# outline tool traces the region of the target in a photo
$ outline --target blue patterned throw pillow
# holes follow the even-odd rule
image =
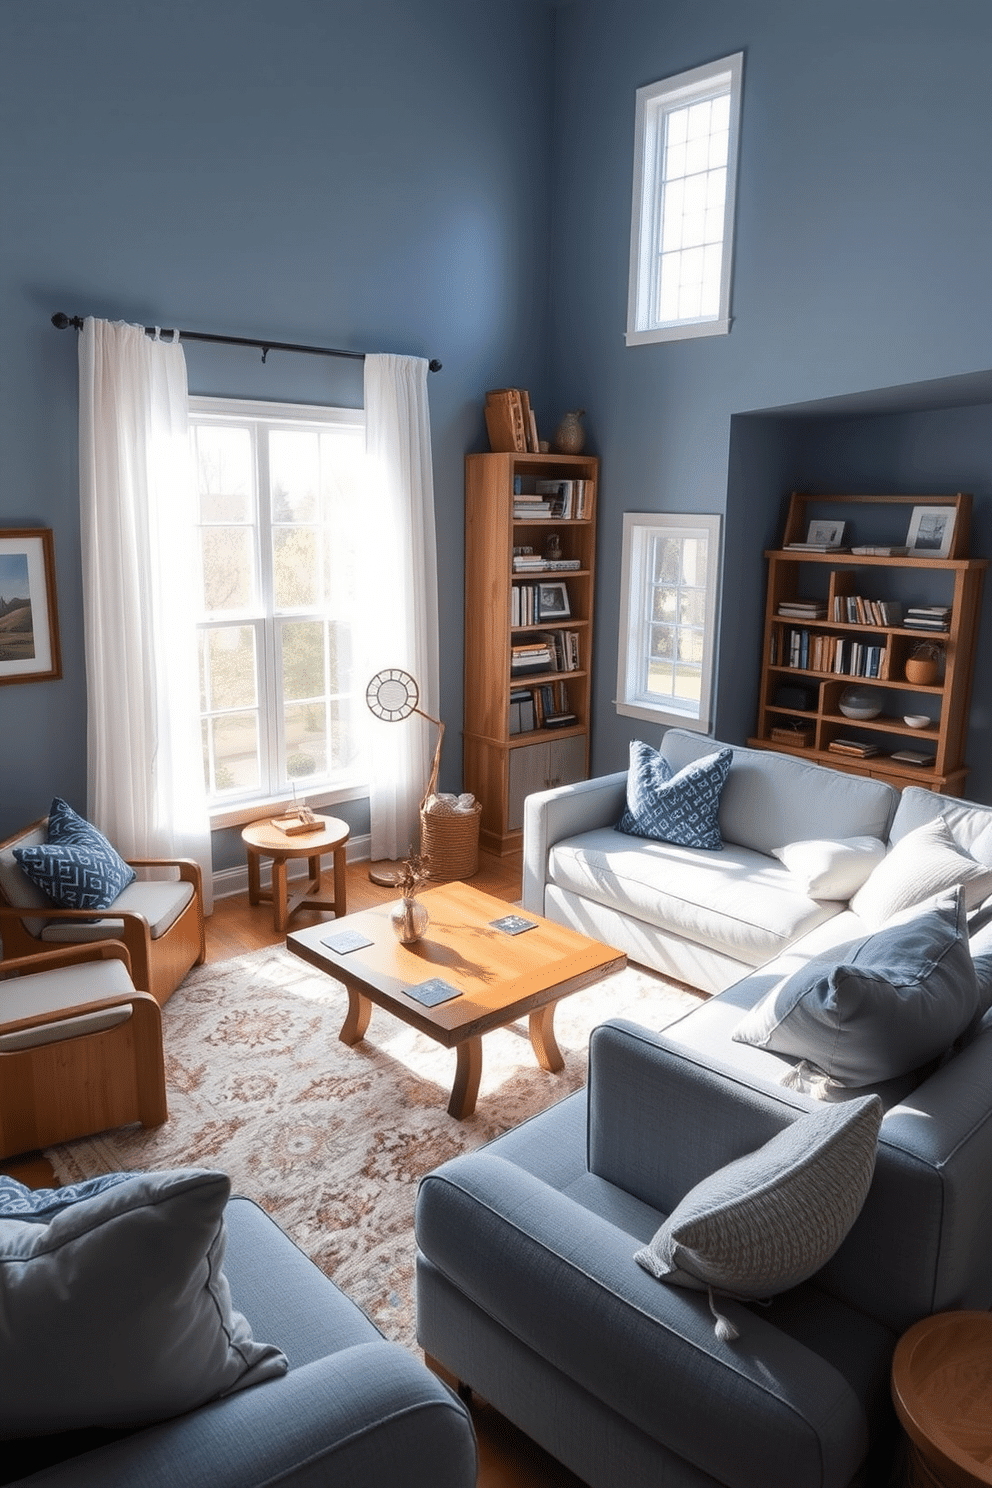
[[[133,1178],[136,1174],[129,1172],[118,1172],[85,1180],[55,1189],[32,1189],[10,1176],[0,1174],[0,1217],[45,1224],[56,1214],[76,1203],[81,1202]]]
[[[49,816],[47,844],[13,849],[13,855],[27,877],[60,908],[101,910],[109,907],[125,887],[135,879],[135,873],[100,832],[59,798],[54,798]]]
[[[627,805],[616,827],[621,832],[689,847],[718,850],[723,847],[718,818],[721,795],[729,772],[733,751],[728,748],[694,761],[673,775],[667,759],[656,750],[641,741],[631,741],[627,788]]]

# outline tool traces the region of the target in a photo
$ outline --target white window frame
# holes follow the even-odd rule
[[[672,725],[699,732],[710,730],[716,648],[717,600],[721,562],[721,518],[717,515],[658,513],[624,513],[623,532],[617,695],[617,713],[664,726]],[[699,707],[671,696],[663,700],[646,688],[650,655],[649,627],[650,623],[652,578],[649,560],[657,536],[707,539],[710,551],[704,607],[704,628]]]
[[[738,53],[637,89],[636,98],[633,190],[626,345],[632,345],[730,333],[730,306],[734,235],[734,218],[742,89],[743,52]],[[660,264],[660,240],[663,220],[665,139],[668,116],[674,111],[730,90],[729,133],[718,312],[714,315],[670,320],[656,318]]]
[[[256,790],[207,796],[212,826],[236,825],[256,819],[261,809],[280,806],[291,799],[291,788],[277,782],[285,764],[278,741],[278,720],[283,706],[281,670],[274,641],[276,628],[295,617],[293,612],[275,613],[271,562],[267,559],[268,545],[263,542],[257,575],[258,607],[199,618],[198,630],[221,624],[255,628],[261,694],[259,702],[259,762],[261,782]],[[271,429],[326,428],[335,425],[364,430],[365,410],[333,406],[299,405],[193,395],[188,400],[190,425],[206,423],[265,426]],[[354,771],[331,778],[298,781],[299,798],[314,807],[367,796],[370,784],[364,774]],[[266,467],[261,465],[256,451],[254,520],[257,527],[267,515],[271,529]]]

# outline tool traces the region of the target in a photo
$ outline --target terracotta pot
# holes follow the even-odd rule
[[[905,665],[905,672],[906,680],[914,684],[924,686],[933,685],[937,681],[939,668],[936,660],[931,659],[909,658]]]

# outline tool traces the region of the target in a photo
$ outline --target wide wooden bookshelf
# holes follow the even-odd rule
[[[984,575],[989,560],[968,557],[971,495],[833,495],[792,493],[781,549],[767,551],[768,581],[757,727],[751,746],[785,751],[843,771],[881,778],[900,788],[911,784],[950,794],[962,794],[968,767],[964,758]],[[914,506],[953,511],[953,539],[947,556],[938,557],[916,551],[892,554],[812,551],[788,547],[806,539],[811,514],[845,521],[845,542],[852,546],[902,546]],[[941,654],[937,678],[925,684],[907,677],[907,664],[922,640],[937,641]],[[841,713],[841,696],[854,684],[882,703],[882,711],[872,719],[854,719]],[[946,632],[923,632],[904,623],[910,606],[941,605],[949,610]],[[905,715],[927,715],[931,721],[921,729],[904,723]],[[898,623],[880,623],[882,607],[900,610]],[[838,750],[850,743],[876,751],[863,757]],[[816,618],[795,614],[797,604],[824,609]],[[904,751],[923,758],[919,763],[893,757]]]
[[[465,466],[465,665],[463,753],[463,786],[481,801],[480,845],[500,855],[519,850],[522,842],[523,804],[528,793],[586,778],[589,770],[589,732],[593,630],[598,461],[595,457],[526,453],[492,453],[467,455]],[[562,559],[577,567],[514,570],[515,550],[528,549],[542,559],[552,532],[560,539]],[[537,514],[538,482],[568,483],[570,515]],[[514,675],[514,655],[545,642],[553,657],[533,670]],[[511,701],[527,693],[531,708]],[[568,615],[555,613],[564,594]],[[553,722],[567,712],[575,721]]]

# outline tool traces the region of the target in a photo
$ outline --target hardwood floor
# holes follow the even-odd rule
[[[475,1395],[469,1402],[479,1445],[479,1472],[476,1488],[583,1488],[582,1482]],[[246,892],[215,901],[213,914],[207,919],[207,963],[214,963],[282,942],[285,937],[274,929],[271,905],[250,906]],[[476,888],[512,903],[520,898],[522,864],[520,854],[502,858],[480,851],[478,873],[470,880]],[[396,890],[371,883],[368,862],[349,863],[347,870],[347,902],[350,912],[396,898]],[[53,1186],[55,1180],[52,1168],[39,1152],[0,1162],[0,1170],[33,1187]],[[331,916],[300,908],[290,920],[295,929]]]

